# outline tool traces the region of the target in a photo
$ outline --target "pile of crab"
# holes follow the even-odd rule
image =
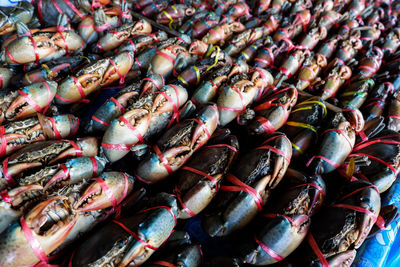
[[[175,0],[36,0],[0,9],[0,266],[236,266],[280,264],[284,266],[351,266],[357,255],[357,251],[367,238],[384,229],[398,217],[397,206],[381,206],[381,199],[396,181],[400,167],[400,1],[336,0]]]

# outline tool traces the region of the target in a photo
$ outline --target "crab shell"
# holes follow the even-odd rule
[[[173,126],[159,139],[155,148],[157,150],[146,159],[140,162],[136,170],[137,177],[150,183],[158,182],[166,178],[168,175],[177,170],[191,157],[194,152],[207,142],[210,137],[217,127],[218,121],[218,113],[216,107],[213,105],[207,105],[200,110],[194,121],[189,119]],[[186,144],[182,144],[179,142],[174,146],[168,147],[168,143],[172,141],[171,138],[178,138],[183,141],[183,137],[190,141]],[[191,125],[190,132],[186,131],[182,133],[186,136],[176,136],[174,135],[184,130],[184,129]]]
[[[239,33],[245,30],[245,28],[243,24],[239,22],[231,22],[233,23],[228,23],[214,27],[211,32],[211,30],[203,37],[201,41],[207,44],[219,45],[221,46],[225,44],[225,40],[227,39],[235,33]]]
[[[317,97],[313,97],[297,104],[292,110],[290,114],[286,124],[281,129],[290,139],[292,143],[293,149],[293,157],[299,157],[311,147],[315,142],[318,133],[317,131],[318,127],[323,121],[327,114],[325,103],[322,99]],[[302,127],[301,123],[306,123],[309,127]]]
[[[93,183],[84,191],[82,195],[76,203],[74,203],[74,209],[80,212],[86,212],[105,209],[111,207],[113,207],[113,203],[110,199],[110,192],[114,196],[117,203],[121,203],[124,198],[129,195],[133,188],[134,182],[133,177],[124,173],[120,172],[103,172],[98,178],[104,181],[110,191],[104,191],[104,187],[102,187],[100,183],[95,178]]]
[[[137,100],[139,96],[139,92],[138,83],[133,84],[124,88],[111,98],[107,100],[104,104],[99,107],[93,115],[91,120],[88,123],[85,128],[85,132],[89,133],[96,133],[105,132],[108,128],[112,120],[117,118],[123,114],[124,110],[132,100],[133,101]]]

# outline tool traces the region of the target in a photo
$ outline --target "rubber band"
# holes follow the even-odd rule
[[[265,252],[275,260],[278,261],[278,262],[283,260],[284,258],[272,249],[265,244],[260,241],[255,234],[254,238],[255,242],[261,247],[264,252]]]
[[[269,150],[281,156],[286,159],[286,160],[289,164],[291,159],[289,154],[288,156],[284,151],[272,146],[268,145],[265,145],[255,148],[255,150]]]
[[[0,126],[0,138],[1,142],[0,147],[0,157],[6,155],[7,144],[8,142],[7,138],[5,134],[5,128],[4,126]]]
[[[61,8],[58,4],[56,0],[51,0],[54,6],[58,12],[59,14],[63,15],[65,14]]]
[[[92,26],[96,32],[101,33],[111,28],[111,25],[107,22],[99,26],[95,25],[97,24],[92,25],[94,24],[90,24],[91,28]],[[119,39],[119,36],[118,37]]]
[[[144,139],[140,132],[136,129],[137,128],[133,126],[125,117],[121,116],[118,120],[124,123],[134,134],[138,139],[140,143],[144,143]]]
[[[175,265],[166,261],[164,261],[158,260],[160,261],[156,261],[149,263],[152,265],[156,265],[168,267],[177,267],[177,265]]]
[[[211,181],[212,181],[214,185],[217,185],[218,181],[212,176],[204,172],[197,169],[195,169],[191,167],[187,166],[183,166],[182,168],[181,166],[181,170],[185,170],[191,172],[205,177]]]
[[[291,121],[287,121],[286,124],[287,125],[294,127],[298,127],[308,129],[312,131],[317,134],[317,129],[313,126],[309,124],[299,122]]]
[[[92,172],[92,176],[96,176],[97,174],[98,168],[97,161],[95,157],[89,157],[92,163],[93,170]]]
[[[400,145],[400,141],[393,140],[389,140],[381,139],[379,136],[378,139],[372,139],[368,141],[364,142],[361,143],[357,145],[353,148],[353,152],[357,151],[366,147],[373,144],[377,144],[381,143],[386,144]]]
[[[152,207],[139,211],[138,214],[139,214],[149,211],[156,209],[163,208],[161,209],[166,209],[172,216],[174,219],[174,225],[175,223],[174,227],[175,227],[177,223],[177,219],[174,213],[171,208],[172,207],[164,206],[154,206],[156,207]]]
[[[330,265],[321,251],[319,247],[311,233],[310,232],[307,236],[307,240],[310,246],[311,247],[318,258],[322,267],[330,267]]]
[[[321,159],[328,163],[328,164],[332,166],[336,169],[340,167],[341,166],[337,163],[323,156],[319,155],[314,155],[316,156],[311,157],[311,159],[307,162],[306,167],[310,167],[309,166],[314,159],[317,158]]]
[[[332,204],[327,207],[332,207],[348,209],[355,211],[364,213],[370,216],[374,222],[375,223],[377,219],[377,217],[374,213],[369,210],[365,208],[360,207],[346,204]]]
[[[165,92],[164,91],[160,91],[156,92],[164,96],[172,105],[174,113],[173,114],[170,121],[167,126],[167,128],[170,128],[172,124],[175,120],[179,123],[179,109],[180,105],[179,96],[179,92],[175,85],[170,84],[169,86],[173,88],[175,92],[177,101],[177,103],[175,104],[171,97]]]
[[[75,150],[76,157],[82,157],[83,155],[83,153],[79,146],[73,141],[71,140],[65,140],[63,141],[67,141]]]
[[[53,129],[54,134],[56,139],[62,139],[62,137],[59,131],[58,131],[56,123],[53,117],[47,117],[47,119],[51,122]]]
[[[158,248],[151,245],[145,241],[143,240],[136,234],[127,227],[122,223],[118,221],[114,220],[111,221],[118,225],[128,233],[135,239],[147,248],[154,250],[157,250]]]
[[[163,82],[161,86],[155,81],[157,80],[154,80],[154,79],[150,77],[147,77],[142,80],[144,81],[149,81],[153,83],[157,90],[160,90],[162,85],[163,87],[164,85],[164,80],[162,80]],[[143,91],[142,93],[144,93]]]
[[[216,53],[215,59],[213,64],[206,69],[206,73],[207,72],[216,66],[219,60],[220,48],[219,46],[216,46],[217,52]],[[215,47],[215,46],[213,47],[214,49]]]
[[[108,149],[122,151],[130,151],[130,149],[132,145],[118,144],[110,144],[103,142],[102,141],[101,145],[103,148]]]
[[[44,23],[42,11],[42,1],[44,0],[38,0],[38,6],[37,4],[39,19],[40,23],[43,28],[44,24]]]
[[[15,181],[11,175],[9,174],[8,169],[8,160],[10,159],[6,158],[2,163],[2,172],[4,176],[4,178],[9,186],[12,187],[15,183]]]
[[[169,20],[168,26],[170,29],[174,29],[172,27],[172,22],[173,24],[174,20],[164,9],[162,12]]]
[[[109,125],[110,127],[110,123],[104,121],[100,119],[94,115],[90,118],[93,120],[103,125],[108,127]]]
[[[20,220],[20,224],[26,239],[27,240],[29,245],[37,258],[41,261],[45,263],[48,263],[48,259],[46,254],[45,252],[31,230],[28,226],[23,216],[22,216]]]
[[[231,111],[236,112],[238,112],[240,116],[240,114],[245,111],[246,107],[242,93],[236,86],[231,85],[229,87],[235,90],[238,94],[241,101],[242,107],[243,108],[236,108],[230,107],[220,106],[216,107],[219,109]]]
[[[154,152],[155,150],[156,156],[157,156],[159,160],[167,171],[170,176],[173,172],[172,168],[169,163],[168,160],[166,160],[157,145],[154,145],[153,148]]]
[[[149,185],[152,184],[156,183],[155,182],[149,181],[142,178],[136,173],[134,173],[135,178],[136,178],[140,181]]]
[[[224,191],[239,192],[243,192],[241,191],[248,193],[253,199],[256,205],[259,212],[261,212],[263,205],[263,200],[260,194],[255,189],[239,180],[239,179],[231,174],[227,174],[226,180],[235,185],[231,186],[222,186],[221,185],[220,190]]]
[[[210,132],[208,131],[207,127],[204,123],[204,122],[198,119],[192,118],[191,119],[187,119],[187,121],[194,121],[200,125],[206,134],[209,139],[211,136]]]
[[[68,0],[64,0],[64,1],[75,13],[75,14],[79,16],[82,20],[86,18],[75,6],[75,5]]]
[[[293,148],[299,152],[300,154],[304,154],[304,152],[299,146],[292,142],[291,143]]]
[[[192,217],[196,216],[197,214],[189,209],[184,203],[181,197],[181,191],[177,188],[179,187],[175,186],[174,190],[173,190],[176,195],[176,197],[179,203],[185,211],[187,213]]]
[[[110,62],[113,66],[115,71],[118,75],[120,80],[119,83],[121,85],[125,83],[125,80],[126,74],[124,75],[122,75],[118,68],[117,67],[117,66],[112,58],[108,58]],[[131,55],[127,52],[126,52],[128,55],[130,59],[130,67],[132,63],[130,56]],[[130,68],[131,67],[127,68],[130,69]]]
[[[13,205],[12,200],[8,193],[7,189],[6,189],[2,191],[1,190],[0,195],[1,199],[5,202],[11,205],[12,207]]]
[[[225,147],[230,149],[236,153],[238,152],[238,149],[230,145],[226,144],[217,144],[213,145],[208,145],[203,148],[210,148],[221,147]]]

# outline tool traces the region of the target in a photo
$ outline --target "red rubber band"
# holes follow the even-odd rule
[[[307,236],[307,240],[310,246],[311,247],[318,258],[322,266],[323,267],[330,267],[330,265],[323,254],[318,246],[318,245],[315,240],[311,233],[310,232]]]
[[[41,246],[39,242],[34,236],[32,232],[26,223],[26,222],[23,216],[22,216],[20,220],[21,227],[26,238],[28,242],[36,257],[43,262],[46,263],[48,262],[48,259],[46,254]]]
[[[4,177],[4,178],[9,186],[13,186],[15,183],[15,181],[11,175],[9,174],[8,169],[8,158],[7,158],[3,161],[2,166],[2,170]]]
[[[51,122],[53,129],[54,135],[55,133],[55,138],[58,139],[62,139],[62,137],[60,133],[57,128],[56,123],[53,117],[47,117],[47,119]]]
[[[259,212],[262,210],[263,204],[263,200],[261,196],[255,189],[239,180],[239,179],[231,174],[228,174],[226,178],[226,180],[227,180],[233,184],[235,185],[233,186],[221,186],[219,190],[236,192],[239,191],[239,192],[243,191],[247,193],[252,197],[256,204],[257,208]]]
[[[96,176],[97,175],[98,167],[97,161],[95,157],[89,157],[92,163],[93,170],[92,172],[92,176]]]
[[[127,227],[125,225],[118,221],[114,220],[111,221],[115,223],[118,225],[128,233],[135,239],[145,246],[145,247],[153,250],[157,250],[158,248],[151,245],[145,241],[143,240],[137,235]]]
[[[77,15],[82,19],[83,19],[87,18],[75,7],[75,5],[68,0],[64,0],[64,1],[75,13]]]
[[[255,234],[254,238],[255,242],[261,247],[264,252],[265,252],[275,260],[278,261],[278,262],[283,260],[284,258],[265,244],[260,241]]]
[[[79,147],[74,141],[70,140],[64,140],[68,142],[69,142],[74,149],[75,149],[76,157],[82,157],[83,153],[81,149]]]
[[[323,156],[318,155],[314,155],[316,156],[311,157],[311,159],[307,162],[306,167],[310,167],[309,166],[311,163],[315,158],[319,158],[325,161],[332,166],[337,169],[338,167],[339,169],[340,165],[333,161]]]
[[[268,145],[263,145],[265,146],[261,146],[254,149],[257,150],[268,150],[272,151],[277,154],[285,158],[288,163],[290,163],[291,158],[290,157],[290,156],[284,153],[285,152],[281,150],[272,146]]]
[[[1,199],[5,202],[11,205],[12,207],[13,205],[12,200],[8,193],[7,189],[6,189],[2,191],[1,190],[0,195]]]
[[[166,170],[167,170],[168,174],[172,174],[173,172],[173,171],[169,163],[164,157],[162,153],[156,144],[155,146],[154,144],[153,149],[156,153],[156,154],[160,161],[163,165]]]
[[[143,137],[140,133],[127,119],[122,116],[117,119],[121,121],[134,133],[134,134],[139,140],[140,143],[144,143],[144,141]]]

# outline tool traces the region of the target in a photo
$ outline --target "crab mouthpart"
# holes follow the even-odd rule
[[[68,229],[72,228],[76,216],[73,211],[68,202],[68,198],[65,196],[56,196],[40,203],[31,210],[25,218],[28,227],[32,229],[34,233],[38,235],[45,236],[56,234],[60,229],[65,227]]]

